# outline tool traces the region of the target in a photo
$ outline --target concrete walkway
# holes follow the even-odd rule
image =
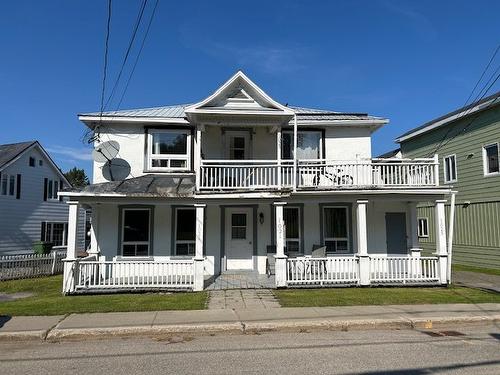
[[[111,313],[73,314],[66,316],[34,317],[1,317],[0,322],[0,339],[48,339],[141,335],[146,336],[184,333],[195,334],[236,333],[247,333],[285,330],[300,331],[306,329],[323,329],[347,331],[353,329],[427,329],[471,323],[489,323],[500,324],[500,304],[451,304],[447,305],[402,305],[380,306],[326,307],[321,308],[237,309]]]
[[[273,294],[269,289],[239,289],[234,290],[215,290],[209,291],[208,305],[208,309],[212,310],[215,309],[260,309],[279,308],[280,304]]]
[[[481,273],[476,272],[462,271],[454,271],[452,276],[453,276],[452,282],[457,285],[461,285],[473,288],[485,289],[493,291],[500,293],[500,276]]]
[[[274,275],[269,276],[256,273],[252,271],[225,271],[214,278],[211,278],[205,281],[205,289],[210,290],[244,289],[270,289],[275,288],[275,280]]]

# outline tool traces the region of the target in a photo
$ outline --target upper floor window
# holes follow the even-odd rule
[[[0,185],[0,189],[1,195],[15,196],[16,186],[16,175],[2,174],[1,176]]]
[[[457,170],[456,159],[456,155],[450,155],[445,157],[444,158],[444,181],[445,183],[449,183],[457,181]]]
[[[499,150],[498,143],[494,143],[483,147],[483,151],[484,175],[491,175],[500,173],[499,164]]]
[[[191,163],[191,132],[188,130],[177,130],[170,129],[166,130],[153,130],[148,133],[148,170],[186,170],[190,169]]]
[[[297,136],[297,159],[318,159],[322,158],[322,149],[321,145],[322,141],[322,133],[319,131],[298,131]],[[286,131],[282,133],[282,159],[293,159],[293,132]]]
[[[55,180],[47,179],[47,177],[44,181],[44,200],[58,200],[58,192],[61,186],[60,185],[59,181]]]
[[[33,157],[29,157],[29,166],[31,167],[35,167],[36,163],[36,159]]]

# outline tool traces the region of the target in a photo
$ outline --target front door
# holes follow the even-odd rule
[[[225,239],[226,268],[228,270],[249,270],[253,269],[253,219],[254,221],[252,208],[242,207],[240,208],[229,208],[226,210]]]
[[[386,225],[387,251],[387,255],[400,255],[407,254],[407,244],[406,221],[406,214],[403,212],[398,212],[394,213],[386,213],[385,219]]]

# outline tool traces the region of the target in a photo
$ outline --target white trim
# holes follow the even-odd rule
[[[417,220],[417,236],[420,238],[429,238],[429,228],[428,217],[418,217]],[[425,227],[421,227],[421,220],[425,223]],[[424,228],[426,229],[424,232]]]
[[[137,122],[144,123],[152,123],[159,124],[157,123],[174,124],[183,124],[181,125],[191,124],[186,119],[182,118],[155,117],[140,116],[136,117],[126,116],[112,116],[107,117],[79,115],[78,118],[81,121],[85,123],[89,126],[88,122],[100,122],[104,123],[108,122],[129,123],[133,123]]]
[[[0,196],[9,197],[11,197],[11,199],[16,199],[17,187],[17,174],[12,174],[2,173],[0,177]],[[6,192],[7,193],[3,194],[3,183],[4,179],[6,182]],[[11,191],[14,193],[10,194],[10,192]],[[12,180],[13,178],[13,182],[12,184]]]
[[[449,154],[451,155],[444,156],[443,159],[443,180],[445,184],[447,184],[455,182],[458,180],[458,176],[457,159],[456,154]],[[452,157],[454,161],[454,170],[449,170],[450,165],[448,161],[446,160],[451,160]],[[447,176],[447,169],[451,177],[448,181]],[[455,178],[452,178],[452,173],[450,172],[454,172]]]
[[[285,223],[285,210],[296,210],[297,212],[297,223],[298,237],[294,237],[292,238],[286,237],[286,222],[285,225],[284,235],[285,237],[285,248],[287,243],[288,242],[297,242],[298,244],[298,253],[300,254],[304,254],[304,250],[301,245],[302,245],[301,230],[303,223],[301,223],[301,213],[302,207],[298,205],[293,205],[293,203],[290,204],[283,207],[283,220]],[[287,252],[291,251],[287,248]]]
[[[500,163],[500,146],[498,142],[492,142],[494,143],[487,144],[482,146],[483,166],[483,173],[485,177],[496,176],[500,175],[500,167],[498,172],[488,172],[488,162],[487,157],[486,148],[493,146],[497,146],[497,157],[499,160],[499,165]]]
[[[323,237],[324,247],[327,241],[333,242],[332,241],[338,242],[336,241],[347,241],[347,250],[343,251],[328,252],[328,249],[326,254],[347,254],[351,253],[351,249],[352,245],[350,239],[350,231],[349,222],[350,224],[349,215],[349,206],[344,205],[340,204],[329,204],[322,206],[322,216],[323,224],[322,222],[323,233]],[[346,216],[346,223],[347,237],[326,237],[326,216],[325,209],[329,209],[331,208],[341,208],[345,210]],[[357,201],[360,202],[366,202],[364,201]]]
[[[135,250],[135,255],[126,255],[128,256],[123,255],[123,251],[124,245],[147,245],[148,249],[148,255],[145,257],[151,257],[152,255],[151,243],[152,241],[151,235],[152,231],[151,224],[152,226],[152,209],[149,207],[123,207],[121,215],[121,232],[120,255],[123,258],[130,258],[137,259],[137,247]],[[127,211],[145,211],[146,209],[148,212],[148,241],[130,241],[124,242],[124,229],[125,215]],[[144,257],[143,255],[138,257]]]
[[[174,237],[174,249],[172,249],[172,253],[176,256],[196,256],[196,207],[194,206],[192,207],[175,207],[174,220],[174,233],[172,234]],[[180,210],[190,210],[194,212],[195,216],[195,228],[193,228],[195,237],[193,240],[177,240],[177,231],[178,219],[177,215]],[[193,254],[185,254],[179,255],[177,252],[177,244],[193,244]]]
[[[146,164],[147,162],[146,170],[149,171],[190,171],[192,167],[191,152],[191,145],[192,141],[191,132],[189,129],[148,129],[147,134],[147,147]],[[153,154],[153,135],[160,133],[174,133],[186,135],[186,154]],[[167,160],[169,167],[152,167],[152,160]],[[177,160],[186,161],[186,167],[171,167],[170,165],[172,160]]]

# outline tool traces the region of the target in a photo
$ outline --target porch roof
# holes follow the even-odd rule
[[[98,196],[102,195],[106,195],[146,197],[193,197],[195,190],[195,177],[190,175],[176,176],[170,176],[155,174],[150,174],[119,181],[113,181],[88,185],[81,189],[66,189],[60,194],[71,193],[74,197],[75,193],[87,196],[92,195]]]

